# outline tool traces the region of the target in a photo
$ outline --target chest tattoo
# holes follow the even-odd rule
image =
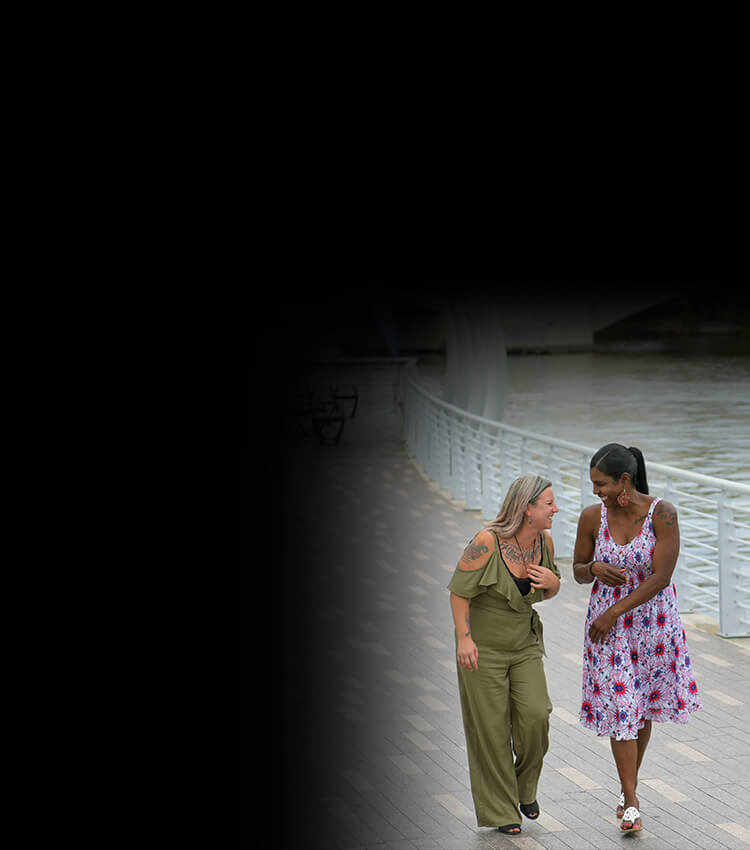
[[[536,539],[530,548],[525,548],[520,547],[514,542],[500,541],[500,549],[502,554],[506,561],[510,560],[524,566],[536,563],[541,553],[540,541]]]

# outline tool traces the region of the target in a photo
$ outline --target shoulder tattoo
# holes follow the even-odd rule
[[[489,551],[488,547],[482,544],[478,545],[472,542],[467,545],[460,559],[459,563],[463,563],[468,564],[479,559],[488,553]]]
[[[666,526],[673,526],[677,525],[677,510],[670,504],[665,504],[661,501],[654,511],[654,516],[659,518]]]

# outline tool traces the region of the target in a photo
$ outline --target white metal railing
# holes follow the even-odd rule
[[[511,481],[521,474],[535,473],[551,479],[559,512],[555,518],[552,532],[557,553],[573,553],[579,512],[594,501],[589,474],[589,460],[596,449],[524,430],[474,415],[435,396],[418,383],[412,366],[401,370],[399,394],[403,415],[403,433],[408,449],[429,476],[456,499],[464,501],[467,510],[480,510],[487,521],[495,517]],[[679,512],[681,550],[673,577],[681,613],[700,612],[717,619],[721,637],[750,637],[750,486],[650,462],[647,466],[650,492],[672,503]]]

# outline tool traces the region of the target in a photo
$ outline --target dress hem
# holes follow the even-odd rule
[[[684,715],[675,717],[661,715],[655,715],[643,718],[639,725],[632,730],[628,730],[628,733],[621,733],[623,737],[618,737],[618,730],[609,730],[599,731],[595,722],[587,721],[584,717],[579,717],[580,724],[585,728],[595,732],[598,737],[609,737],[618,740],[632,740],[637,739],[638,733],[644,726],[646,721],[653,721],[659,723],[673,722],[684,725],[688,723],[692,712],[700,710],[703,706],[697,706],[688,710]]]

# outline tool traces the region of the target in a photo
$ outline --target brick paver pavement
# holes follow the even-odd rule
[[[684,617],[690,651],[704,706],[687,725],[656,724],[637,787],[645,828],[639,835],[621,835],[614,812],[620,786],[607,739],[599,739],[578,724],[583,625],[590,586],[578,586],[572,579],[569,553],[558,553],[563,580],[559,596],[537,607],[545,624],[546,671],[552,704],[550,742],[538,793],[542,814],[537,822],[524,820],[520,836],[509,837],[475,825],[459,702],[447,584],[467,539],[483,524],[479,514],[451,501],[408,457],[398,429],[398,419],[388,404],[364,402],[356,420],[349,421],[339,446],[319,446],[310,438],[287,448],[285,472],[285,522],[293,556],[287,555],[282,603],[287,600],[284,683],[287,702],[287,793],[282,805],[291,846],[399,850],[462,850],[472,848],[612,848],[633,840],[654,848],[737,848],[750,846],[750,731],[745,721],[750,704],[750,650],[747,640],[724,641]],[[265,566],[259,581],[266,587]]]

